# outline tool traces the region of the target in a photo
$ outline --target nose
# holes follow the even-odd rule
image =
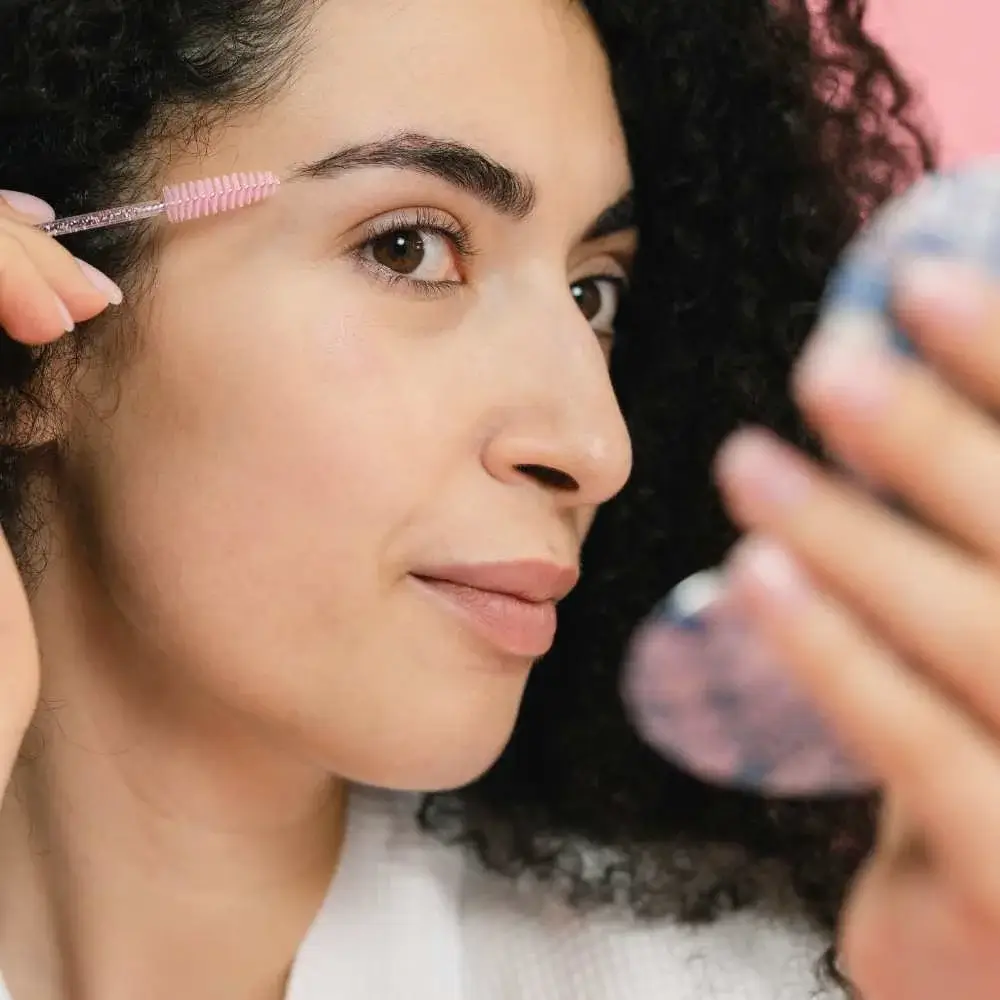
[[[503,366],[512,372],[501,415],[483,450],[483,464],[494,478],[509,482],[531,481],[558,499],[564,507],[594,507],[610,499],[622,489],[631,473],[632,455],[630,437],[613,389],[607,361],[595,334],[575,304],[566,296],[555,310],[549,310],[542,330],[537,316],[518,343],[518,350],[508,355]]]

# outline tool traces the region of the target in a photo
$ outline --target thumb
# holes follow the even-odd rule
[[[988,924],[958,897],[899,804],[890,800],[882,815],[879,846],[858,877],[842,917],[841,934],[841,957],[844,970],[864,1000],[941,1000],[942,996],[963,1000],[996,1000],[1000,995],[1000,954],[996,947],[998,926]]]

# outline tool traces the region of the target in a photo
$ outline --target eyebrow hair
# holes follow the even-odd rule
[[[589,227],[584,236],[584,242],[594,241],[624,231],[635,228],[637,224],[634,196],[633,192],[628,192],[612,205],[603,211],[593,224]]]
[[[531,214],[537,201],[537,190],[531,179],[494,160],[483,152],[467,144],[414,132],[404,132],[371,142],[347,146],[316,161],[299,165],[291,172],[291,179],[328,179],[349,171],[375,167],[386,167],[420,172],[434,176],[468,193],[500,214],[516,220],[523,220]],[[630,192],[604,211],[588,229],[584,241],[596,240],[636,226],[633,194]]]
[[[501,214],[518,220],[526,218],[532,211],[537,199],[536,187],[530,180],[468,145],[417,133],[402,133],[384,139],[344,148],[317,161],[299,166],[292,173],[293,179],[302,178],[325,179],[347,171],[370,167],[385,167],[413,170],[435,176],[477,198]]]

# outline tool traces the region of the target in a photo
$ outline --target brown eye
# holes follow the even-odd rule
[[[360,256],[385,277],[398,280],[405,279],[409,284],[430,286],[459,284],[463,281],[453,237],[434,228],[414,227],[399,228],[373,235],[360,250]]]
[[[377,237],[371,244],[371,256],[375,262],[388,269],[402,275],[409,275],[415,272],[425,260],[426,250],[422,234],[419,230],[399,230]]]
[[[598,333],[612,333],[622,293],[622,281],[608,277],[592,277],[574,282],[570,287],[574,300],[589,323]]]
[[[591,321],[599,314],[602,304],[602,295],[596,281],[589,279],[588,280],[575,283],[571,288],[573,296],[579,308],[587,320]]]

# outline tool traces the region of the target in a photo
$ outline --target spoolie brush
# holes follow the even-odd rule
[[[99,210],[94,212],[59,219],[38,225],[37,228],[55,237],[131,223],[165,214],[170,223],[184,222],[250,206],[268,198],[276,192],[280,184],[279,178],[271,172],[235,173],[218,177],[182,183],[164,188],[161,200]]]

